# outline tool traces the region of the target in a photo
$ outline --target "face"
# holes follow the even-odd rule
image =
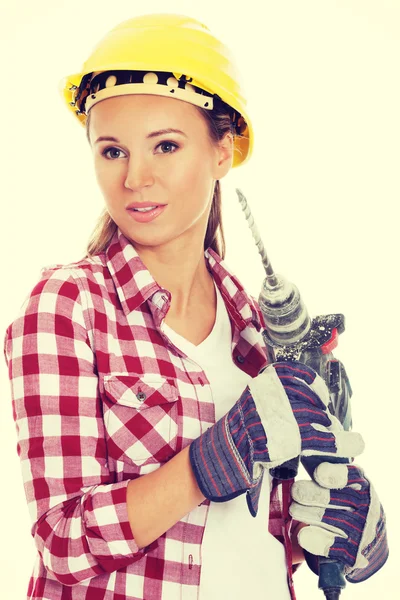
[[[98,103],[91,109],[90,134],[96,177],[111,216],[122,232],[137,247],[173,246],[177,250],[188,250],[192,244],[199,243],[202,250],[212,200],[215,181],[226,175],[232,164],[233,142],[229,133],[219,145],[212,141],[209,135],[207,123],[196,107],[184,101],[151,95],[128,95],[106,99]],[[161,214],[153,220],[145,223],[137,222],[126,207],[133,202],[148,202],[152,205],[166,204]],[[118,141],[98,141],[99,137],[113,137]],[[174,129],[179,131],[158,133],[167,129]]]

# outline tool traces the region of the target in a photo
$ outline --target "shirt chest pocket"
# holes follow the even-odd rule
[[[178,434],[178,403],[179,397],[177,387],[173,384],[173,380],[158,376],[140,375],[122,375],[112,374],[104,377],[104,417],[109,455],[114,459],[141,466],[148,463],[161,463],[166,461],[176,453]]]

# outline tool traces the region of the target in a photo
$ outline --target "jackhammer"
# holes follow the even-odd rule
[[[350,406],[351,387],[343,364],[333,356],[332,351],[337,345],[339,336],[345,329],[343,314],[331,314],[310,319],[297,287],[273,271],[247,201],[240,189],[235,189],[261,256],[266,275],[258,301],[266,326],[262,333],[266,348],[269,362],[289,361],[294,360],[299,361],[313,368],[324,380],[329,390],[330,396],[329,410],[339,419],[345,430],[350,430],[352,425]],[[340,561],[323,557],[316,558],[304,550],[305,559],[310,568],[319,576],[318,585],[328,600],[337,600],[346,583],[344,575],[344,565]],[[299,456],[272,470],[271,474],[278,480],[293,479],[297,474],[299,463]],[[301,462],[310,477],[321,462],[350,463],[352,459],[343,459],[330,457],[302,457]]]

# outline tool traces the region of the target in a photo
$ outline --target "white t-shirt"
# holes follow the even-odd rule
[[[270,479],[265,472],[260,496],[258,514],[254,519],[249,512],[245,494],[224,503],[211,502],[209,509],[201,550],[202,561],[199,600],[219,600],[224,597],[233,600],[262,597],[268,600],[291,600],[287,582],[284,546],[268,532],[270,489]],[[196,346],[175,332],[165,322],[163,328],[172,342],[203,368],[210,382],[215,406],[215,417],[217,421],[232,408],[251,378],[233,363],[231,349],[231,328],[228,313],[222,296],[214,281],[217,297],[216,319],[212,332],[202,343]]]

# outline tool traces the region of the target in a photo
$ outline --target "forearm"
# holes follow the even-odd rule
[[[189,458],[189,445],[156,471],[130,481],[127,487],[127,510],[129,522],[137,545],[142,548],[153,542],[197,506],[205,499],[198,486],[192,470]]]
[[[149,474],[130,481],[127,487],[127,512],[133,535],[138,546],[142,548],[150,544],[197,506],[205,499],[198,486],[192,470],[189,458],[189,446],[188,446],[160,468]],[[296,522],[291,535],[292,542],[293,564],[304,562],[304,553],[297,540],[297,534],[307,524]]]

